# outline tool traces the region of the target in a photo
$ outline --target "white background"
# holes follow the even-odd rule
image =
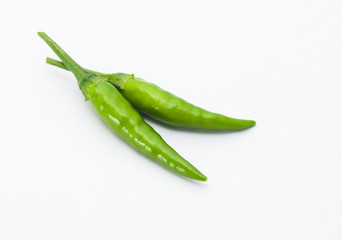
[[[342,239],[342,147],[342,92],[342,4],[341,0],[239,1],[41,1],[2,1],[0,8],[1,42],[0,46],[1,106],[0,131],[0,240],[138,239],[208,239],[223,240]],[[72,74],[45,64],[45,56],[56,56],[37,35],[36,31],[45,31],[83,66],[103,72],[121,72],[132,73],[158,85],[191,102],[212,111],[240,118],[255,119],[258,125],[249,130],[233,133],[214,133],[168,128],[155,122],[148,121],[164,138],[178,152],[207,175],[208,181],[204,183],[188,180],[171,173],[131,148],[114,134],[96,115],[89,103],[85,101]]]

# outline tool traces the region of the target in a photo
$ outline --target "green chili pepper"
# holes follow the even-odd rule
[[[239,130],[249,128],[255,125],[255,121],[231,118],[217,113],[213,113],[196,106],[166,91],[151,83],[149,83],[140,78],[136,78],[133,74],[131,75],[122,73],[108,74],[99,73],[91,70],[86,71],[109,78],[109,82],[116,86],[124,96],[138,111],[164,123],[174,126],[181,127],[194,128],[212,130]],[[68,70],[68,69],[63,63],[48,57],[46,61],[49,64]]]
[[[134,147],[143,153],[170,169],[184,176],[201,181],[206,181],[207,179],[203,174],[183,158],[163,140],[161,136],[149,125],[145,122],[141,116],[132,106],[112,84],[108,82],[109,78],[104,75],[100,76],[84,69],[79,65],[50,38],[42,31],[37,34],[44,40],[76,77],[79,87],[86,99],[90,101],[98,114],[112,129],[116,133]]]

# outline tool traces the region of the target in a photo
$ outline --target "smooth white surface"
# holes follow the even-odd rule
[[[146,239],[196,239],[235,240],[342,239],[342,150],[341,146],[342,134],[341,88],[342,74],[342,1],[293,0],[287,1],[146,1],[42,1],[3,1],[0,5],[1,42],[0,46],[1,106],[0,132],[0,240]],[[72,74],[45,64],[45,56],[57,57],[37,35],[36,31],[45,31],[83,66],[103,72],[120,72],[133,73],[207,109],[234,117],[256,119],[257,126],[246,131],[235,133],[208,133],[171,129],[150,121],[151,125],[182,155],[207,175],[208,181],[204,183],[190,181],[172,174],[132,149],[120,139],[96,116],[89,103],[85,103]]]

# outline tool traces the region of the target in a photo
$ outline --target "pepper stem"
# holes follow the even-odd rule
[[[65,65],[63,62],[53,59],[49,57],[46,58],[46,63],[60,68],[65,70],[70,71]]]
[[[83,68],[86,72],[93,73],[96,75],[107,79],[108,82],[112,84],[116,87],[120,89],[124,89],[124,84],[128,76],[132,76],[131,75],[120,73],[108,74],[102,73],[84,68]],[[49,57],[46,58],[46,63],[60,68],[66,70],[70,71],[66,65],[62,62]]]
[[[65,70],[70,71],[66,65],[62,62],[52,58],[48,57],[46,59],[46,63],[60,68]],[[88,72],[91,72],[97,75],[102,76],[107,76],[107,74],[102,73],[91,70],[84,68],[82,68]]]
[[[38,32],[38,34],[50,47],[63,62],[66,67],[73,73],[78,81],[80,88],[82,88],[82,86],[90,76],[88,72],[84,69],[69,56],[60,46],[51,39],[48,35],[43,32]]]

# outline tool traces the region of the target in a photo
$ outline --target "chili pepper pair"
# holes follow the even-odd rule
[[[157,161],[166,167],[186,177],[202,181],[208,180],[202,173],[182,157],[164,141],[162,137],[149,125],[143,119],[139,112],[143,113],[157,120],[173,126],[213,130],[239,130],[251,127],[255,125],[255,121],[251,120],[234,119],[220,114],[210,112],[196,106],[154,85],[132,75],[121,73],[109,74],[105,74],[83,68],[70,57],[65,51],[43,32],[37,33],[50,47],[62,61],[61,62],[47,57],[47,63],[70,71],[74,74],[78,82],[79,87],[86,99],[90,101],[98,114],[117,134],[138,150]]]

